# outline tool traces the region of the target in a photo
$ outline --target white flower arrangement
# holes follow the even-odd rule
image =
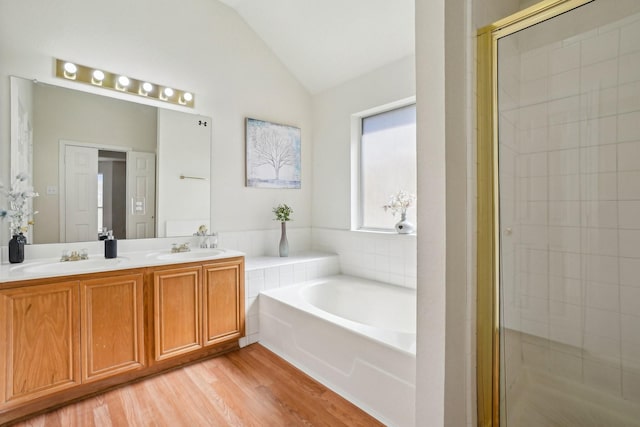
[[[10,230],[12,235],[16,235],[28,231],[28,226],[33,224],[31,216],[37,214],[37,211],[32,212],[29,208],[28,200],[39,196],[38,192],[34,192],[32,187],[27,187],[26,185],[28,178],[27,174],[19,173],[16,177],[8,192],[1,183],[0,190],[6,197],[9,204],[8,209],[0,209],[0,219],[6,219],[10,221]]]
[[[293,213],[293,209],[286,204],[279,204],[277,207],[273,208],[272,212],[276,215],[276,216],[275,220],[282,222],[286,222],[291,220],[289,216]]]
[[[402,215],[406,214],[407,209],[413,205],[417,199],[416,196],[403,190],[401,190],[390,197],[388,203],[383,206],[385,212],[389,210],[394,216],[399,211]]]

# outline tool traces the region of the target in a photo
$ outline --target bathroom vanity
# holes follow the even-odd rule
[[[163,254],[139,254],[126,257],[123,262],[104,263],[99,259],[87,264],[85,272],[80,261],[70,263],[38,262],[16,267],[0,265],[0,352],[0,425],[8,422],[85,396],[193,361],[236,349],[245,333],[244,286],[244,255],[232,251],[207,253]]]

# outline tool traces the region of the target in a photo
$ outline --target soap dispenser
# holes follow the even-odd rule
[[[105,241],[105,258],[117,258],[117,240],[114,238],[112,229],[108,232],[107,238]]]

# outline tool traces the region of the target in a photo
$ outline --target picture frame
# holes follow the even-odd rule
[[[260,188],[295,189],[301,189],[301,133],[300,128],[246,117],[245,141],[246,145],[246,186]]]

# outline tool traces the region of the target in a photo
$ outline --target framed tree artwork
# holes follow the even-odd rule
[[[299,128],[255,119],[246,118],[246,185],[250,187],[273,188],[290,188],[299,189],[301,185],[301,134]]]

